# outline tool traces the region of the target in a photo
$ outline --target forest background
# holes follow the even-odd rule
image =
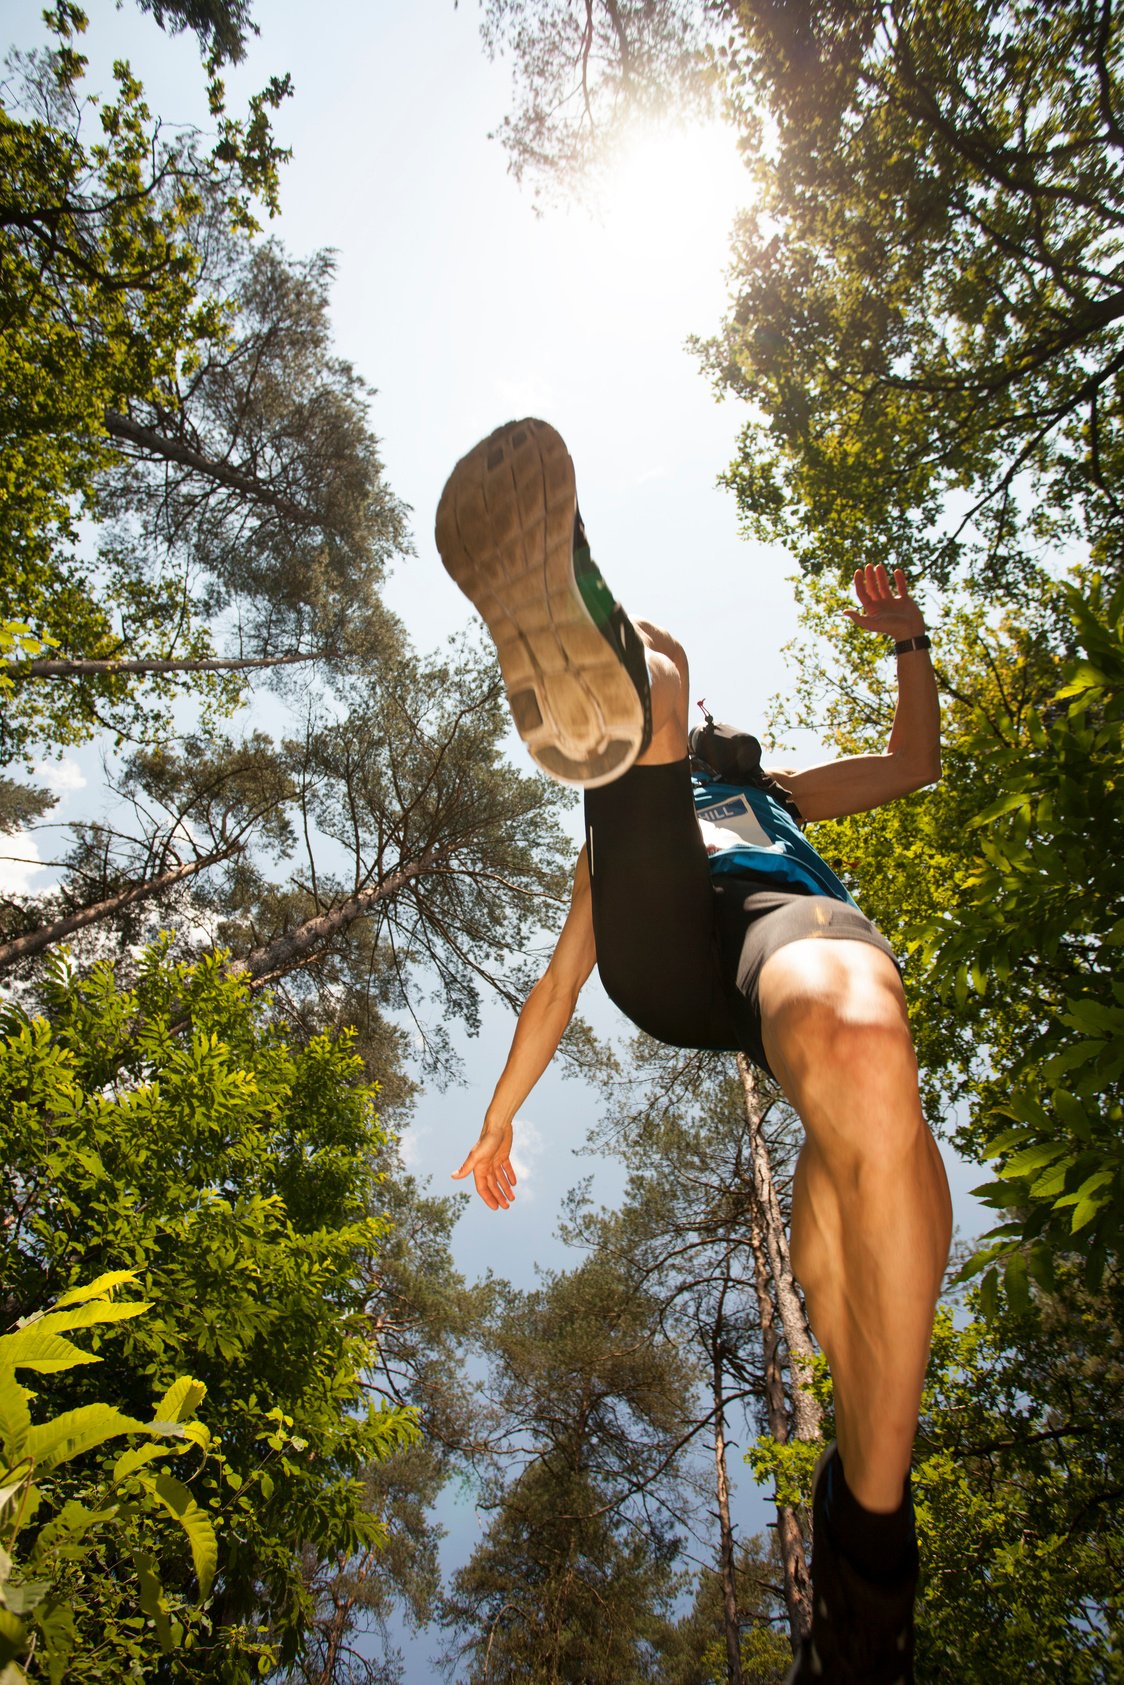
[[[226,69],[197,156],[156,172],[132,89],[107,128],[105,171],[126,171],[91,255],[89,184],[52,137],[71,124],[73,103],[12,69],[5,104],[26,127],[8,126],[5,613],[19,666],[4,710],[8,767],[71,791],[69,807],[6,791],[24,858],[64,859],[8,902],[15,1007],[53,1022],[53,1040],[18,1011],[8,1026],[8,1319],[37,1314],[98,1274],[132,1270],[153,1307],[135,1320],[113,1279],[55,1316],[86,1319],[114,1363],[50,1381],[74,1350],[36,1359],[41,1404],[119,1411],[28,1460],[26,1387],[10,1395],[9,1544],[16,1562],[2,1612],[15,1656],[75,1673],[90,1634],[168,1676],[396,1677],[380,1625],[397,1604],[434,1625],[410,1649],[447,1653],[452,1677],[777,1679],[799,1620],[798,1539],[808,1466],[769,1449],[821,1429],[786,1359],[799,1361],[783,1262],[750,1246],[755,1213],[768,1215],[752,1120],[766,1121],[779,1211],[792,1149],[791,1119],[732,1074],[655,1062],[576,1037],[569,1052],[602,1082],[537,1093],[524,1131],[525,1194],[497,1239],[489,1214],[471,1212],[450,1255],[452,1215],[419,1189],[407,1169],[455,1162],[487,1096],[511,1020],[489,992],[516,994],[549,941],[574,830],[569,814],[522,772],[509,772],[503,719],[484,657],[437,646],[468,622],[428,539],[428,518],[447,466],[508,413],[546,411],[566,432],[579,463],[586,517],[624,600],[677,626],[713,705],[753,722],[771,711],[801,759],[885,738],[887,671],[859,641],[841,638],[833,583],[857,554],[895,554],[923,582],[940,629],[949,775],[939,792],[822,839],[908,954],[932,1117],[970,1157],[998,1163],[1002,1262],[939,1340],[919,1478],[926,1494],[930,1677],[1022,1678],[1029,1643],[1044,1678],[1116,1678],[1120,933],[1103,827],[1115,809],[1120,612],[1115,601],[1115,21],[1109,8],[1042,42],[1044,12],[910,14],[887,53],[878,12],[812,10],[808,35],[778,13],[720,8],[492,6],[483,15],[510,58],[490,72],[476,45],[477,18],[424,7],[391,18],[324,14],[317,49],[282,8],[239,70]],[[202,113],[205,75],[190,35],[170,41],[149,17],[108,11],[71,43],[92,57],[87,87],[111,89],[110,58],[126,53],[173,145],[183,119]],[[274,674],[257,669],[231,716],[235,680],[186,696],[187,675],[141,693],[120,671],[58,681],[26,666],[29,657],[312,656]],[[779,1555],[721,1525],[724,1418],[777,1485]],[[427,1503],[454,1471],[489,1531],[442,1600]],[[553,1197],[572,1179],[577,1114],[612,1144],[591,1201],[571,1205],[568,1231],[590,1260],[542,1244]],[[730,200],[750,205],[737,231],[727,333],[701,349],[718,386],[751,404],[716,407],[683,336],[714,331]],[[297,92],[269,118],[294,153],[278,178],[262,123],[228,126],[276,64],[293,69]],[[317,1033],[353,1025],[400,1149],[382,1141],[348,1053]],[[793,626],[787,555],[801,563],[803,622],[813,640],[785,674],[777,648]],[[182,1480],[156,1441],[104,1462],[106,1437],[163,1422]],[[243,986],[208,967],[173,969],[217,938],[242,962]],[[69,936],[80,972],[99,955],[116,957],[86,985],[43,962]],[[690,127],[635,127],[669,97],[693,102]],[[485,135],[507,109],[520,191]],[[105,287],[88,265],[145,263],[143,285]],[[285,217],[251,240],[244,216],[278,190]],[[86,932],[33,943],[61,915],[99,908]],[[168,927],[181,942],[144,963],[142,942]],[[678,1209],[666,1190],[689,1167],[695,1204]],[[329,271],[310,254],[339,246],[328,333]],[[470,1286],[483,1261],[514,1286]],[[440,1088],[459,1055],[469,1088]],[[46,39],[29,8],[20,46]],[[160,206],[159,224],[133,220],[135,203]]]

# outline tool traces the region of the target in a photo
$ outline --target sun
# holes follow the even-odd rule
[[[739,156],[735,134],[730,127],[711,120],[692,124],[666,122],[637,124],[623,136],[615,158],[598,183],[592,199],[593,216],[599,228],[600,255],[618,277],[628,276],[661,294],[687,297],[698,293],[708,302],[722,290],[729,257],[731,227],[737,214],[749,201],[752,181]]]

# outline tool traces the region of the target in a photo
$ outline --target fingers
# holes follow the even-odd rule
[[[883,605],[897,605],[903,600],[910,600],[905,573],[900,567],[894,570],[892,586],[888,571],[884,564],[867,564],[855,570],[854,579],[854,588],[863,611],[870,612]],[[855,611],[847,611],[853,615]]]
[[[514,1199],[517,1178],[508,1153],[502,1149],[498,1151],[493,1144],[478,1142],[459,1169],[451,1174],[453,1179],[463,1179],[471,1173],[479,1196],[492,1210],[507,1209]]]
[[[509,1160],[505,1158],[502,1162],[494,1161],[487,1165],[477,1166],[474,1172],[475,1183],[478,1194],[492,1210],[507,1209],[514,1199],[516,1177]]]

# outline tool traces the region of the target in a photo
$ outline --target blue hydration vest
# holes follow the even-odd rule
[[[708,856],[712,874],[748,873],[775,880],[778,887],[797,887],[855,906],[855,902],[843,884],[805,838],[795,822],[780,803],[764,790],[692,773],[692,783],[697,817],[737,835]]]

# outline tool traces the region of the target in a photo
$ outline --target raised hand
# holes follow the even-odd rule
[[[491,1209],[507,1209],[515,1196],[516,1177],[510,1158],[513,1135],[511,1123],[497,1128],[486,1125],[479,1139],[458,1171],[452,1173],[454,1179],[461,1179],[472,1173],[478,1194]]]
[[[893,585],[883,564],[870,564],[855,571],[854,584],[860,608],[845,611],[856,624],[864,629],[900,640],[911,638],[925,632],[925,622],[920,608],[909,594],[904,573],[901,569],[894,569]]]

